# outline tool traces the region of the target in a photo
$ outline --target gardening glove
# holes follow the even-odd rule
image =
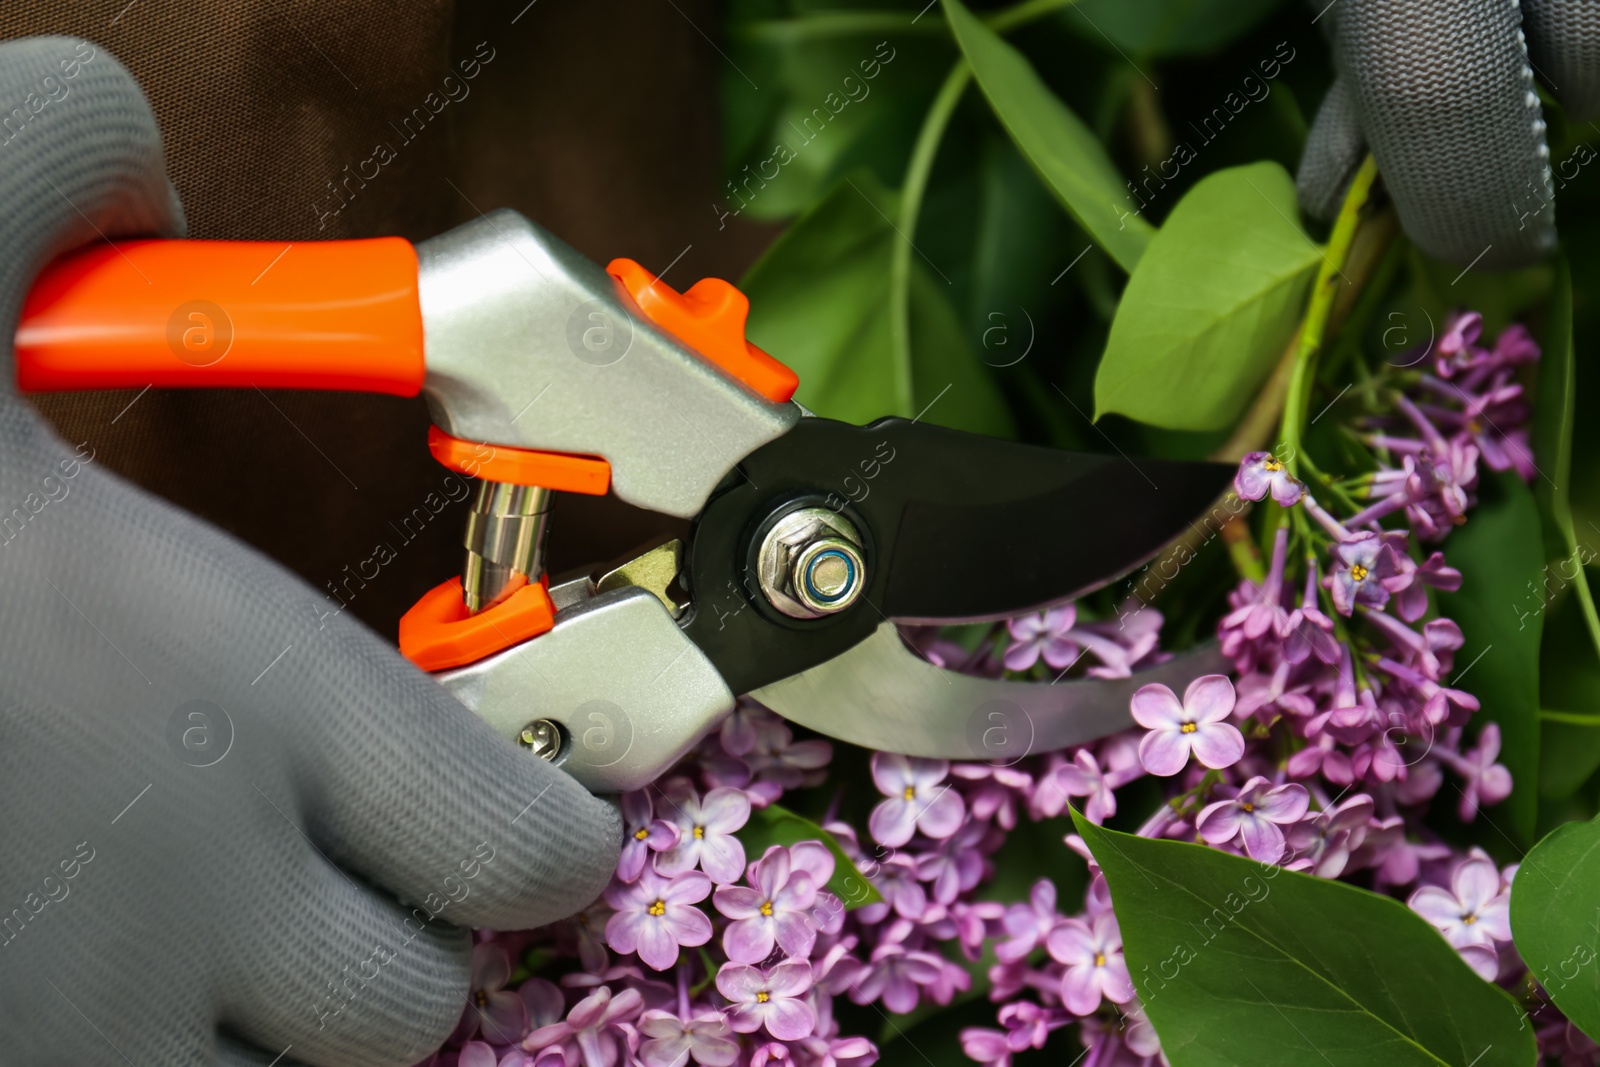
[[[1585,121],[1600,113],[1600,3],[1587,0],[1509,0],[1311,0],[1330,37],[1338,75],[1310,131],[1298,177],[1299,198],[1309,214],[1331,219],[1364,153],[1371,150],[1406,233],[1423,252],[1463,267],[1507,269],[1530,265],[1555,248],[1554,185],[1536,76],[1561,102],[1570,121]]]
[[[105,471],[94,437],[63,443],[14,391],[10,343],[29,284],[51,259],[84,245],[127,236],[180,234],[181,210],[165,176],[159,131],[136,82],[104,49],[60,37],[0,44],[0,532],[0,1065],[409,1064],[427,1055],[482,998],[469,989],[470,927],[527,928],[573,913],[600,893],[616,860],[620,825],[611,808],[557,769],[498,736],[391,648],[278,565]],[[510,1041],[491,1017],[479,1023],[488,1040]]]

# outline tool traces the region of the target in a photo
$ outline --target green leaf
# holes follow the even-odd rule
[[[797,370],[801,383],[796,398],[816,413],[860,425],[886,415],[914,416],[926,408],[925,419],[938,425],[1007,437],[1014,431],[1005,404],[952,309],[940,281],[914,261],[909,287],[912,346],[909,384],[902,380],[903,365],[895,359],[889,316],[890,264],[894,242],[902,240],[889,223],[898,199],[865,172],[856,172],[842,181],[822,203],[792,224],[740,283],[752,303],[748,329],[751,340]],[[910,396],[913,410],[900,398]]]
[[[1093,132],[1044,84],[1025,57],[976,18],[959,0],[944,0],[945,13],[958,43],[993,110],[1018,147],[1074,219],[1126,270],[1132,270],[1150,241],[1153,228],[1136,214],[1123,180]]]
[[[827,888],[840,899],[848,910],[867,904],[881,902],[881,896],[873,885],[859,871],[832,835],[816,823],[779,805],[771,804],[753,810],[749,821],[738,836],[745,848],[748,860],[754,861],[773,845],[791,846],[802,841],[821,841],[834,856],[836,868]]]
[[[1580,607],[1595,653],[1600,656],[1600,618],[1583,568],[1594,556],[1593,550],[1577,541],[1569,495],[1572,476],[1571,448],[1575,416],[1575,385],[1571,271],[1563,255],[1559,260],[1549,308],[1547,334],[1540,361],[1538,387],[1533,418],[1534,452],[1538,467],[1534,485],[1547,527],[1560,550],[1547,556],[1549,562],[1542,585],[1546,597],[1569,586]]]
[[[1074,813],[1075,822],[1107,877],[1131,975],[1173,1067],[1310,1067],[1372,1067],[1533,1065],[1534,1037],[1516,1004],[1501,989],[1480,979],[1433,928],[1398,901],[1342,883],[1304,875],[1188,843],[1140,838],[1096,827]]]
[[[1216,430],[1236,423],[1279,358],[1295,327],[1321,251],[1297,226],[1294,185],[1288,174],[1276,163],[1258,163],[1212,173],[1184,195],[1153,240],[1125,288],[1095,382],[1096,418],[1112,411],[1166,429]]]
[[[1573,795],[1600,767],[1600,662],[1593,653],[1591,639],[1575,596],[1556,599],[1545,612],[1540,647],[1541,736],[1539,794],[1547,800],[1561,800]],[[1521,602],[1523,611],[1538,605],[1540,593],[1534,591]]]
[[[1543,839],[1522,861],[1511,891],[1511,920],[1515,945],[1533,974],[1562,1012],[1591,1038],[1600,1037],[1600,966],[1596,946],[1600,946],[1600,903],[1595,900],[1595,886],[1600,883],[1600,820],[1581,823],[1567,823]]]
[[[1588,721],[1565,717],[1564,712],[1541,712],[1539,796],[1556,801],[1571,796],[1600,768],[1600,715],[1588,716]]]
[[[1063,20],[1090,41],[1137,57],[1202,53],[1217,49],[1252,28],[1283,0],[1080,0],[1063,14]]]
[[[1530,581],[1536,589],[1543,569],[1539,519],[1532,493],[1513,472],[1495,474],[1485,471],[1480,483],[1480,502],[1446,544],[1446,557],[1463,575],[1460,592],[1439,594],[1440,611],[1460,624],[1465,645],[1456,654],[1456,670],[1447,684],[1473,693],[1483,708],[1473,719],[1496,721],[1503,737],[1500,760],[1513,775],[1514,789],[1506,804],[1507,818],[1496,812],[1488,816],[1500,824],[1509,821],[1511,835],[1532,842],[1537,814],[1537,779],[1539,764],[1539,651],[1543,620],[1537,600],[1528,605]]]
[[[975,226],[971,257],[972,271],[967,316],[979,335],[1002,321],[996,314],[1015,320],[1017,308],[1032,309],[1031,314],[1042,317],[1052,304],[1062,300],[1060,286],[1052,290],[1051,281],[1088,243],[1079,230],[1058,212],[1047,190],[1011,141],[994,131],[986,131],[976,151],[976,187],[964,205]],[[988,355],[993,363],[1009,363],[1017,354],[997,351]]]
[[[916,18],[924,3],[900,0],[828,9],[795,0],[733,0],[728,10],[722,94],[725,184],[717,193],[726,210],[746,218],[765,220],[788,218],[815,203],[841,174],[865,165],[886,181],[898,181],[926,100],[950,66],[954,50],[938,18]]]

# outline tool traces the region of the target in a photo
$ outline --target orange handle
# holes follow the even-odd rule
[[[16,337],[17,381],[24,392],[127,387],[264,387],[344,390],[414,395],[422,388],[425,370],[416,254],[410,243],[398,238],[303,243],[149,240],[100,245],[57,261],[40,276],[25,303]]]

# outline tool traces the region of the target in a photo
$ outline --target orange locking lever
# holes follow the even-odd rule
[[[416,395],[424,384],[424,356],[416,254],[409,242],[396,238],[322,242],[255,242],[147,240],[102,244],[57,261],[43,273],[26,299],[16,337],[17,384],[28,392],[123,387],[244,387],[326,389]]]
[[[647,318],[723,371],[769,401],[783,404],[791,399],[799,384],[797,373],[746,339],[745,331],[749,308],[748,297],[731,284],[719,278],[704,278],[681,295],[631,258],[616,258],[607,265],[607,272],[621,284]]]

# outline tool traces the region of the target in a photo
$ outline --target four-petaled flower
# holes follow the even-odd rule
[[[749,868],[748,877],[751,886],[723,886],[716,889],[714,900],[716,909],[733,921],[723,934],[723,946],[730,960],[736,963],[758,963],[770,956],[776,944],[789,957],[808,957],[818,934],[810,912],[817,899],[817,887],[810,873],[793,867],[789,849],[774,845]]]
[[[615,884],[606,890],[605,899],[616,911],[606,924],[605,937],[612,949],[624,953],[636,951],[644,963],[657,970],[668,970],[677,962],[680,946],[691,947],[706,944],[712,936],[711,922],[704,912],[694,906],[712,892],[711,879],[699,872],[688,872],[671,879],[647,869],[634,884]]]
[[[1392,547],[1376,533],[1363,530],[1332,546],[1337,565],[1326,579],[1337,610],[1345,616],[1351,615],[1357,603],[1380,607],[1388,601],[1390,594],[1384,582],[1396,574],[1397,568]]]
[[[745,825],[751,812],[750,798],[743,790],[729,787],[711,789],[702,799],[694,789],[688,788],[667,796],[678,836],[675,846],[661,853],[656,860],[656,870],[670,876],[693,870],[697,865],[718,884],[737,883],[744,869],[746,857],[743,846],[734,833]]]
[[[1452,945],[1458,948],[1470,945],[1494,946],[1496,941],[1511,940],[1509,920],[1509,896],[1504,890],[1501,874],[1492,862],[1479,854],[1460,863],[1453,873],[1450,890],[1437,886],[1424,886],[1414,892],[1408,902],[1409,906],[1440,930]]]
[[[1038,945],[1042,944],[1061,919],[1057,911],[1057,895],[1054,883],[1047,879],[1039,879],[1033,887],[1027,902],[1009,905],[1002,918],[1002,926],[1008,937],[995,945],[996,956],[1003,962],[1019,962],[1026,959]]]
[[[1285,845],[1283,827],[1298,822],[1308,810],[1310,797],[1304,786],[1292,782],[1272,788],[1266,778],[1257,775],[1244,784],[1236,796],[1207,805],[1196,818],[1196,828],[1203,839],[1215,846],[1241,840],[1246,854],[1261,863],[1276,863],[1283,856]]]
[[[1055,670],[1061,670],[1071,665],[1079,656],[1079,645],[1071,638],[1076,619],[1075,606],[1067,605],[1038,614],[1030,614],[1008,621],[1008,629],[1012,642],[1004,654],[1004,665],[1008,670],[1025,671],[1042,658],[1046,665]]]
[[[917,829],[929,838],[940,839],[950,836],[959,828],[965,816],[965,805],[960,795],[944,781],[948,772],[948,761],[877,752],[871,758],[871,771],[876,788],[887,798],[875,807],[869,819],[869,829],[873,837],[884,846],[897,847],[906,844]]]
[[[768,972],[747,964],[729,963],[720,968],[716,978],[717,989],[730,1003],[726,1018],[732,1029],[741,1033],[752,1033],[764,1026],[771,1036],[781,1041],[795,1041],[809,1036],[815,1028],[817,1020],[814,1008],[802,998],[811,987],[813,978],[810,964],[802,960],[789,959],[780,962]]]
[[[481,1031],[487,1041],[505,1044],[519,1039],[527,1029],[529,1019],[526,1005],[516,992],[504,989],[512,974],[511,960],[505,947],[492,943],[481,943],[473,946],[470,969],[470,996],[463,1015],[452,1037],[453,1042],[464,1042],[474,1037]]]
[[[927,951],[911,950],[896,942],[885,942],[876,948],[864,973],[851,987],[850,998],[857,1003],[866,1004],[878,1000],[891,1012],[904,1014],[917,1006],[920,989],[934,985],[944,976],[942,962],[939,957]]]
[[[1494,981],[1498,974],[1498,943],[1511,940],[1512,935],[1509,918],[1509,896],[1502,875],[1491,860],[1479,853],[1456,866],[1449,891],[1439,886],[1425,886],[1415,890],[1407,904],[1440,931],[1446,939],[1485,980]]]
[[[1136,722],[1148,730],[1139,743],[1139,757],[1146,770],[1153,775],[1171,776],[1180,772],[1187,763],[1191,752],[1200,763],[1212,769],[1223,769],[1237,763],[1244,753],[1244,739],[1238,728],[1225,721],[1233,711],[1235,700],[1234,685],[1225,676],[1212,674],[1197,678],[1187,686],[1182,703],[1169,687],[1156,683],[1142,687],[1131,698],[1131,713]]]
[[[1051,930],[1046,943],[1049,956],[1066,967],[1061,979],[1060,994],[1064,1006],[1076,1015],[1089,1015],[1098,1009],[1103,997],[1115,1003],[1124,1003],[1134,998],[1134,989],[1123,955],[1120,930],[1113,914],[1104,913],[1094,917],[1091,923],[1079,918],[1065,919]]]
[[[1253,501],[1261,500],[1270,492],[1275,502],[1284,507],[1289,507],[1298,503],[1304,494],[1304,485],[1289,473],[1284,462],[1267,451],[1250,452],[1243,457],[1234,480],[1235,491],[1240,498]]]

